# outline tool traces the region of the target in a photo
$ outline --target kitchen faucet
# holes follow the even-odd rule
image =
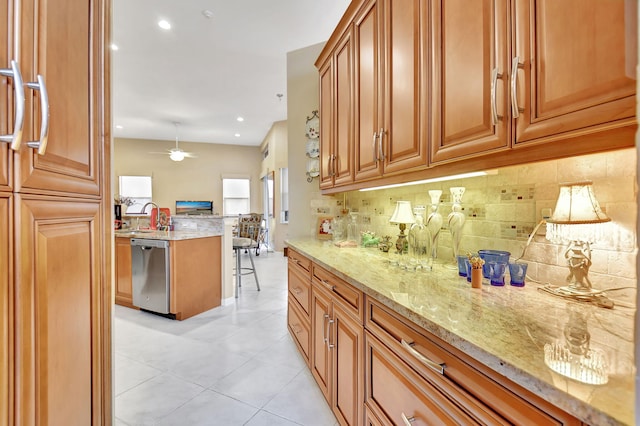
[[[160,213],[159,206],[155,203],[151,201],[152,202],[147,202],[142,208],[140,214],[144,214],[147,206],[150,205],[154,206],[157,210],[156,221],[156,229],[160,230]]]

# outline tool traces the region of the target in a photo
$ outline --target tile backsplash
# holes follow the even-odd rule
[[[438,244],[439,261],[453,261],[453,252],[446,218],[451,211],[450,187],[462,186],[466,188],[462,200],[462,207],[466,217],[460,249],[461,253],[474,252],[480,249],[493,249],[510,251],[513,259],[519,257],[525,248],[529,236],[543,218],[543,211],[553,212],[559,191],[559,183],[593,180],[594,192],[602,208],[611,219],[604,239],[593,246],[590,277],[594,287],[602,289],[626,288],[609,292],[610,297],[635,306],[637,237],[636,232],[637,198],[636,176],[637,170],[635,148],[502,168],[486,176],[365,192],[353,191],[331,196],[319,196],[312,200],[310,213],[315,216],[330,214],[338,217],[343,203],[353,211],[358,211],[362,229],[373,231],[378,235],[391,235],[394,242],[399,231],[397,226],[388,222],[398,200],[409,200],[413,206],[420,205],[431,206],[428,190],[441,189],[442,194],[439,210],[445,220]],[[529,263],[528,276],[540,282],[564,285],[568,270],[565,264],[564,253],[566,246],[552,243],[545,239],[545,225],[541,224],[522,259]]]

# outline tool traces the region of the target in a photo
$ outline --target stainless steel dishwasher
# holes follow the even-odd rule
[[[133,301],[133,305],[143,309],[162,314],[169,314],[170,286],[170,252],[169,241],[162,240],[131,238],[130,242],[131,246]]]

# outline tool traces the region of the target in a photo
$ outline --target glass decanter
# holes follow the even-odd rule
[[[429,190],[428,192],[431,199],[431,212],[427,218],[426,225],[429,232],[429,237],[430,241],[429,246],[430,263],[433,264],[437,257],[438,240],[439,234],[443,224],[443,217],[438,211],[442,190]]]
[[[408,235],[409,257],[408,269],[422,270],[427,269],[429,265],[428,259],[429,245],[430,241],[428,228],[424,223],[425,206],[417,206],[413,209],[415,217],[415,223],[410,227]]]

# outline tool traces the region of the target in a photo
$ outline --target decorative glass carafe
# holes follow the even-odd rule
[[[347,237],[347,224],[349,209],[342,209],[340,215],[337,216],[332,225],[333,239],[336,242],[344,241]]]
[[[459,250],[463,227],[466,219],[465,215],[462,211],[461,203],[462,201],[462,197],[465,191],[465,187],[451,187],[450,190],[453,202],[452,207],[452,211],[448,216],[448,223],[452,238],[453,259],[456,259],[459,254]]]
[[[360,227],[358,221],[358,212],[351,212],[350,215],[351,219],[347,226],[347,241],[353,241],[360,245]]]
[[[431,263],[432,265],[437,257],[438,240],[439,234],[443,224],[443,217],[438,211],[442,190],[429,190],[428,192],[431,199],[431,212],[428,216],[426,222],[426,226],[429,232],[429,237],[430,241],[429,246]]]
[[[423,270],[429,268],[429,246],[430,242],[429,231],[427,227],[424,223],[425,206],[417,206],[413,209],[415,217],[415,222],[411,227],[408,234],[409,256],[409,260],[408,269]]]

